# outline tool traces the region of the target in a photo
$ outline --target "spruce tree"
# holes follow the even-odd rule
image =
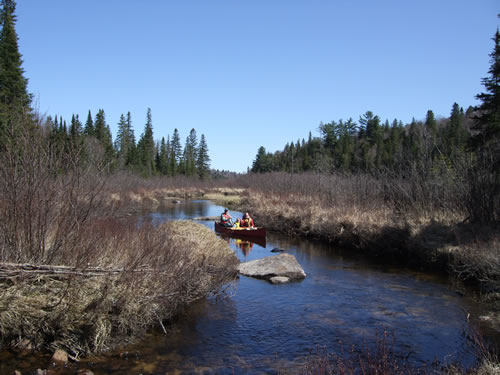
[[[472,129],[474,133],[469,142],[469,149],[475,152],[476,158],[475,162],[470,169],[470,200],[468,204],[469,212],[472,219],[479,222],[496,223],[500,222],[500,33],[498,28],[493,39],[495,47],[490,55],[491,66],[488,72],[489,76],[482,80],[486,92],[477,95],[476,98],[482,102],[475,110],[475,114],[472,118],[474,122]]]
[[[462,108],[456,103],[454,103],[451,111],[449,120],[442,133],[444,148],[447,156],[454,158],[462,154],[467,141],[468,135],[464,125],[465,116]]]
[[[110,163],[114,157],[114,151],[112,139],[111,131],[105,120],[105,113],[103,109],[99,109],[94,122],[94,135],[97,139],[103,148],[104,152],[104,163]]]
[[[257,153],[255,160],[253,162],[252,169],[251,167],[251,172],[256,173],[264,173],[269,172],[272,170],[271,165],[270,154],[267,153],[265,148],[264,146],[260,146]]]
[[[152,109],[148,108],[147,113],[147,118],[145,126],[144,131],[139,141],[137,146],[139,158],[143,172],[146,176],[150,176],[154,174],[155,170],[155,156],[156,152],[155,149],[155,145],[153,137],[153,128],[152,121],[151,110]]]
[[[185,165],[186,175],[191,176],[196,173],[196,163],[198,151],[198,144],[196,131],[193,127],[190,132],[186,140],[186,145],[185,150],[186,158]]]
[[[83,145],[82,130],[82,125],[79,119],[79,115],[73,115],[72,118],[69,131],[69,135],[70,145],[73,151],[78,153],[81,149]]]
[[[431,135],[434,140],[437,134],[437,122],[436,122],[434,114],[432,110],[428,110],[426,116],[425,124],[426,128]]]
[[[118,158],[118,164],[119,168],[123,168],[126,165],[127,157],[129,153],[129,138],[127,122],[124,115],[121,114],[116,137],[115,142],[115,148]]]
[[[488,77],[483,78],[482,82],[486,91],[477,95],[476,98],[482,102],[475,109],[476,116],[473,116],[474,124],[473,126],[474,134],[470,141],[469,145],[472,150],[479,150],[489,146],[493,146],[497,148],[500,141],[500,32],[498,28],[493,39],[494,43],[494,47],[493,51],[490,55],[491,59],[491,64]]]
[[[171,148],[170,135],[167,136],[166,145],[166,169],[165,174],[168,176],[172,176],[173,174],[172,166],[171,161]]]
[[[18,37],[15,28],[16,17],[15,12],[16,4],[14,0],[1,0],[2,8],[0,12],[0,24],[1,28],[0,37],[0,142],[2,140],[8,127],[13,127],[12,119],[15,115],[30,113],[31,109],[32,95],[28,93],[27,88],[28,79],[24,77],[21,55],[18,48]]]
[[[173,134],[172,139],[170,145],[170,160],[172,175],[174,175],[178,173],[180,169],[181,160],[182,156],[182,148],[180,140],[180,136],[177,128],[175,128]]]
[[[70,135],[73,140],[78,138],[81,134],[82,130],[82,126],[78,116],[73,114],[70,126],[70,130],[69,131]]]
[[[162,137],[158,152],[159,156],[158,161],[158,171],[163,175],[167,175],[168,171],[168,153],[167,144],[164,137]]]
[[[127,112],[126,124],[128,139],[128,148],[126,156],[126,165],[129,166],[137,165],[138,164],[136,140],[134,130],[132,125],[131,112]]]
[[[91,112],[89,109],[87,120],[84,127],[83,133],[88,136],[94,136],[95,134],[94,126],[92,117]]]
[[[210,172],[210,158],[208,154],[208,148],[204,134],[202,134],[199,146],[198,156],[196,164],[199,177],[203,179],[208,177]]]

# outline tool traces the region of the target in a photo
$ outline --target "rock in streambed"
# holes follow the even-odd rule
[[[274,283],[279,283],[288,282],[283,278],[287,278],[291,281],[304,279],[306,275],[304,271],[293,255],[287,253],[242,263],[239,266],[239,273],[243,275],[267,280]],[[276,277],[280,277],[280,279],[276,279]]]

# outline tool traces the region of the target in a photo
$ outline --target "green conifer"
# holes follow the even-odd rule
[[[210,158],[208,154],[208,148],[204,134],[202,134],[199,146],[198,156],[196,165],[199,177],[203,179],[208,177],[210,172]]]
[[[28,93],[27,88],[28,79],[24,77],[24,70],[22,67],[22,62],[21,55],[18,48],[18,37],[15,28],[16,17],[15,12],[16,4],[14,0],[1,0],[2,8],[0,12],[0,25],[1,29],[0,36],[0,142],[6,134],[7,128],[11,128],[13,136],[15,133],[14,124],[12,120],[15,115],[30,113],[31,109],[32,95]]]

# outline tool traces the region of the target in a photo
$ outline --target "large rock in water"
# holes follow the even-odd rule
[[[271,280],[271,278],[280,277],[285,277],[291,280],[298,280],[303,279],[307,276],[304,271],[293,255],[287,253],[278,255],[252,261],[241,263],[239,266],[239,273],[243,275],[262,279]]]

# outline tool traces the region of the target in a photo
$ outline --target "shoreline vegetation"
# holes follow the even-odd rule
[[[219,288],[236,279],[238,260],[227,244],[203,225],[182,221],[169,222],[154,228],[146,224],[138,228],[135,220],[105,219],[91,223],[85,231],[86,242],[69,255],[74,259],[50,264],[0,263],[0,325],[2,349],[55,351],[62,348],[74,359],[91,354],[97,354],[122,346],[139,338],[149,329],[155,326],[164,328],[163,324],[196,300],[210,295],[225,292]]]

